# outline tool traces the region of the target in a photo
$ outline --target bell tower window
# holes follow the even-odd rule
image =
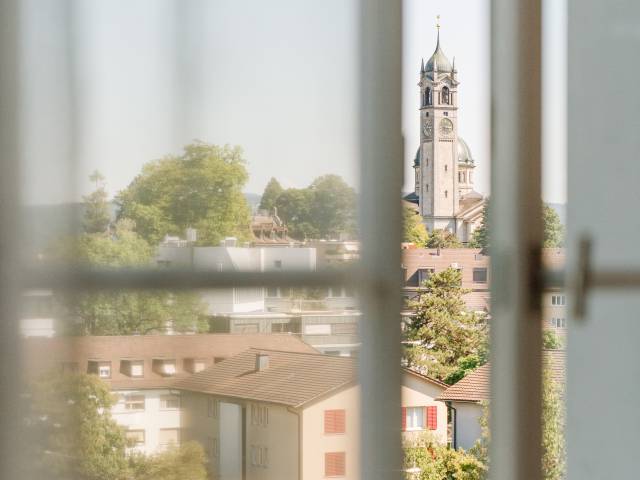
[[[422,106],[428,106],[432,105],[432,91],[430,87],[427,87],[424,91],[423,95],[423,99]]]
[[[448,87],[447,88],[446,86],[442,88],[441,99],[442,97],[442,104],[449,104],[450,102],[450,93]]]

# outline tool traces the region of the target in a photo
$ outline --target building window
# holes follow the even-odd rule
[[[213,459],[219,458],[219,439],[216,437],[208,437],[207,443],[208,447],[208,455],[210,460]]]
[[[207,400],[207,416],[215,419],[219,418],[219,401],[212,397],[208,397]]]
[[[461,184],[463,182],[462,177],[462,172],[459,172],[458,176],[458,180]]]
[[[180,408],[180,395],[166,394],[168,395],[160,395],[160,401],[161,409],[166,410],[172,410]]]
[[[128,446],[132,447],[143,446],[145,443],[145,430],[126,430],[125,434]]]
[[[443,115],[446,117],[448,117],[448,112],[443,112]]]
[[[268,468],[268,447],[252,445],[250,451],[251,461],[251,465],[254,467]]]
[[[304,335],[331,335],[331,324],[308,324],[304,326]]]
[[[426,193],[427,192],[429,191],[429,184],[425,184]]]
[[[404,430],[423,430],[425,426],[424,407],[407,407],[405,410],[405,421]]]
[[[557,306],[562,306],[566,305],[566,299],[565,295],[552,295],[552,305]]]
[[[130,411],[145,411],[145,395],[137,394],[128,394],[124,396],[124,406],[125,410]]]
[[[164,449],[171,446],[180,446],[180,433],[179,429],[159,429],[159,443],[160,447]]]
[[[260,405],[256,404],[251,404],[251,424],[255,426],[259,426],[264,427],[268,426],[269,420],[269,410],[267,406]]]
[[[144,375],[144,362],[142,361],[131,361],[129,365],[130,376],[133,377],[143,377]]]
[[[564,318],[557,318],[555,317],[551,319],[551,325],[556,328],[566,328],[566,319]]]
[[[324,434],[345,434],[345,409],[338,409],[336,410],[324,410]]]
[[[221,362],[225,360],[227,358],[225,357],[214,357],[213,362],[214,360],[214,364],[220,363]]]
[[[487,283],[488,274],[487,272],[487,268],[474,268],[473,271],[473,282],[476,283]]]
[[[333,334],[349,334],[354,335],[358,333],[358,327],[357,323],[334,323],[333,326]]]
[[[448,166],[446,163],[444,166],[444,171],[447,172],[448,170]]]
[[[270,298],[278,298],[279,296],[279,289],[276,287],[268,287],[267,290],[267,297]]]
[[[422,286],[430,277],[432,275],[435,273],[435,268],[431,267],[427,267],[429,268],[419,268],[417,272],[418,272],[418,282],[419,286]]]
[[[325,455],[325,477],[338,477],[345,476],[346,468],[346,452],[326,452]]]
[[[448,198],[448,192],[446,189],[444,193],[445,194],[445,198]]]
[[[101,378],[106,379],[111,378],[111,363],[109,362],[100,362],[98,366],[98,374],[99,378]]]
[[[447,88],[446,86],[442,88],[442,104],[449,104],[450,102],[450,93],[448,87]]]
[[[154,371],[160,375],[165,376],[172,376],[176,374],[176,361],[173,359],[154,359],[153,362],[154,367]]]

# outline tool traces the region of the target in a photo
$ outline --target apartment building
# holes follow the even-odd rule
[[[360,389],[357,379],[356,359],[307,353],[261,349],[251,349],[175,383],[174,387],[180,390],[184,409],[182,431],[185,439],[197,441],[205,445],[212,475],[221,480],[243,478],[247,480],[297,478],[301,480],[312,480],[336,477],[355,480],[359,478],[359,419]],[[402,424],[405,437],[428,431],[443,443],[447,441],[447,413],[444,403],[434,400],[446,390],[446,384],[405,369],[403,376],[402,395]]]
[[[118,399],[111,412],[115,421],[127,429],[127,435],[135,444],[134,449],[144,454],[152,454],[162,450],[171,444],[179,444],[182,440],[182,419],[185,409],[181,392],[175,388],[175,383],[250,348],[270,348],[285,351],[316,353],[314,349],[295,337],[287,334],[275,335],[251,334],[247,335],[206,334],[198,335],[97,336],[87,337],[27,338],[23,340],[23,362],[25,370],[25,380],[31,381],[55,371],[95,374],[109,386]]]
[[[484,413],[484,406],[490,401],[490,364],[485,364],[472,372],[455,384],[449,387],[437,399],[445,402],[450,412],[453,436],[452,442],[455,448],[470,449],[482,436],[481,419]],[[553,380],[565,384],[566,352],[563,350],[545,350],[543,354],[544,361],[550,370]]]
[[[460,270],[462,274],[462,287],[471,291],[463,297],[469,310],[486,313],[490,313],[490,258],[483,249],[464,248],[448,249],[437,249],[405,248],[402,252],[402,266],[404,274],[404,283],[403,294],[406,302],[416,296],[421,285],[428,279],[431,274],[440,272],[448,268],[452,268]],[[563,335],[566,328],[566,293],[560,289],[549,289],[543,293],[541,301],[543,326],[547,329],[552,329]],[[565,254],[564,249],[543,249],[543,262],[546,268],[553,269],[563,269],[565,261]],[[406,310],[405,315],[410,317],[410,311]]]

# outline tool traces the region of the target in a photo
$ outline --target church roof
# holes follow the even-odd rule
[[[458,137],[457,142],[457,149],[458,163],[461,163],[473,165],[475,162],[472,155],[471,151],[469,147],[462,137]],[[421,149],[419,146],[414,157],[414,162],[413,166],[416,167],[420,166],[421,162]]]
[[[474,160],[471,151],[469,147],[462,137],[458,137],[457,141],[458,143],[457,147],[458,151],[458,163],[474,164]]]
[[[439,30],[438,32],[437,43],[435,51],[427,62],[425,69],[426,72],[432,72],[436,70],[440,72],[450,72],[454,71],[452,65],[442,50],[440,46],[439,35]]]

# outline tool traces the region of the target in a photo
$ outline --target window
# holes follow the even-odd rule
[[[264,446],[260,446],[252,445],[250,449],[251,463],[252,467],[268,468],[268,448]]]
[[[124,394],[124,406],[125,410],[130,411],[145,411],[145,395],[139,394]]]
[[[279,289],[276,287],[269,287],[266,289],[267,293],[267,297],[272,298],[278,298],[279,296]]]
[[[208,397],[207,400],[207,416],[215,419],[219,418],[219,401],[212,397]]]
[[[324,410],[324,434],[345,434],[345,409],[338,409],[336,410]]]
[[[98,375],[99,377],[104,379],[112,377],[111,376],[111,366],[110,362],[101,362],[98,367]]]
[[[435,273],[435,268],[431,267],[426,267],[428,268],[419,268],[418,271],[418,282],[419,286],[422,286],[429,278],[429,277]]]
[[[214,357],[214,364],[220,363],[221,362],[225,360],[227,358],[225,357]]]
[[[208,437],[207,442],[208,447],[207,449],[207,453],[209,457],[210,460],[213,459],[219,458],[219,439],[216,437]]]
[[[405,422],[403,426],[403,430],[423,430],[425,426],[424,407],[407,407],[404,414]]]
[[[154,371],[158,374],[164,376],[171,376],[175,375],[176,371],[176,361],[173,359],[154,359],[153,362],[154,367]]]
[[[473,282],[476,283],[487,283],[487,268],[482,267],[484,268],[474,268],[473,271]]]
[[[358,333],[358,327],[357,323],[334,323],[333,326],[333,334],[350,334],[354,335]]]
[[[145,444],[145,430],[127,430],[125,433],[127,442],[129,446],[141,446]]]
[[[144,374],[144,362],[142,361],[131,361],[129,365],[130,371],[130,376],[133,377],[142,377]]]
[[[428,87],[425,89],[423,101],[423,106],[428,106],[432,105],[432,91],[430,87]],[[428,117],[428,112],[427,115]]]
[[[448,88],[446,86],[442,88],[442,103],[445,104],[449,104],[450,102],[450,92]]]
[[[346,472],[346,452],[326,452],[325,455],[325,477],[338,477],[345,476]]]
[[[180,433],[179,429],[159,429],[159,445],[165,448],[171,446],[180,446]]]
[[[206,367],[206,361],[203,359],[195,359],[193,363],[193,373],[197,373],[204,370]]]
[[[559,318],[553,317],[550,322],[553,327],[558,328],[566,328],[566,319],[564,318]]]
[[[164,410],[171,410],[180,408],[180,396],[172,394],[160,395],[160,408]]]
[[[331,324],[309,324],[304,326],[304,335],[331,335]]]
[[[269,418],[269,410],[267,406],[255,404],[251,404],[251,424],[255,426],[259,426],[264,427],[268,426]]]
[[[557,306],[565,306],[566,304],[566,299],[565,295],[552,295],[552,305]]]
[[[446,189],[444,193],[446,199],[447,197],[448,199],[448,192]]]
[[[443,115],[446,117],[448,117],[448,112],[443,112]]]
[[[447,172],[448,170],[448,166],[446,163],[444,166],[444,171]]]

